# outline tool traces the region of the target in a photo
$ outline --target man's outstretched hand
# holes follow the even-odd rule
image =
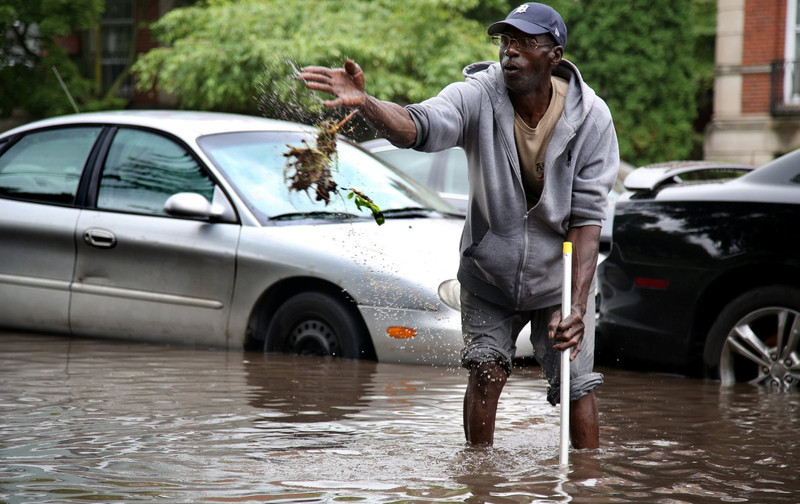
[[[324,92],[332,95],[336,98],[322,103],[328,107],[362,107],[366,100],[364,75],[360,66],[352,60],[347,60],[342,68],[334,68],[311,66],[303,68],[299,76],[306,84],[309,89]]]
[[[333,95],[335,99],[322,102],[326,107],[339,107],[356,108],[364,117],[369,125],[375,129],[379,136],[386,138],[393,144],[399,147],[410,147],[415,141],[417,134],[416,124],[410,114],[404,107],[391,102],[379,100],[367,94],[365,90],[365,78],[361,67],[352,60],[347,60],[342,68],[334,68],[311,66],[303,68],[299,75],[309,89],[323,92]]]

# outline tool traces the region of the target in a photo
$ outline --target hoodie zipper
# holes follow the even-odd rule
[[[523,254],[517,269],[515,294],[517,306],[521,306],[523,298],[524,276],[525,267],[528,261],[530,236],[528,223],[530,214],[533,210],[533,208],[526,212],[523,218]],[[566,168],[569,169],[572,162],[572,151],[570,148],[567,152]],[[561,156],[571,140],[573,136],[570,136],[563,149],[553,157],[554,160]],[[524,186],[523,193],[524,195]]]
[[[529,209],[523,217],[523,254],[518,263],[515,286],[515,294],[516,303],[519,307],[522,296],[524,272],[524,268],[527,263],[529,238],[528,227],[528,218],[530,211]],[[519,161],[513,159],[512,152],[506,137],[503,133],[501,128],[498,135],[505,148],[511,166],[514,170],[513,176],[515,177],[522,192],[523,201],[525,199],[525,189],[521,177],[521,166],[518,165]],[[513,151],[516,152],[516,146]]]
[[[527,211],[523,218],[523,253],[518,268],[516,279],[516,300],[517,306],[521,305],[522,298],[523,294],[524,278],[525,265],[527,264],[528,258],[529,243],[528,218],[531,211]]]

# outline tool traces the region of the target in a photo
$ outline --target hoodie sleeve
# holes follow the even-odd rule
[[[599,102],[596,106],[596,114],[591,117],[595,125],[593,134],[596,138],[593,149],[583,159],[577,160],[581,167],[576,175],[573,186],[570,228],[589,224],[598,225],[607,217],[608,195],[614,184],[619,168],[619,151],[617,138],[610,112],[603,102]]]
[[[411,147],[417,150],[429,152],[441,151],[454,146],[463,146],[464,131],[470,114],[469,104],[478,101],[475,87],[466,82],[459,82],[448,85],[437,96],[417,104],[413,104],[406,107],[417,127],[417,137],[415,143]]]

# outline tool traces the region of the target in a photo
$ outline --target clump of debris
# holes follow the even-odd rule
[[[284,178],[288,182],[290,190],[307,192],[312,191],[317,201],[323,201],[326,205],[330,203],[332,195],[340,193],[339,187],[333,177],[332,168],[336,161],[337,149],[337,132],[356,114],[355,110],[338,122],[331,120],[323,121],[317,125],[318,132],[314,146],[302,139],[302,147],[287,145],[290,149],[284,154],[288,159],[284,172]],[[384,224],[384,217],[379,207],[368,197],[362,192],[348,186],[343,190],[348,191],[347,198],[353,200],[359,210],[365,208],[371,211],[377,224]]]

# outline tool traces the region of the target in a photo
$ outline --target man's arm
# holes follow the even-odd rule
[[[589,225],[569,229],[566,240],[573,243],[573,255],[572,298],[571,313],[562,319],[560,310],[555,313],[549,324],[549,336],[558,342],[553,348],[560,351],[573,347],[570,358],[573,361],[580,349],[580,343],[583,339],[585,328],[583,320],[586,316],[595,317],[594,313],[586,314],[589,295],[594,295],[590,291],[597,264],[601,226]]]
[[[414,143],[417,133],[416,125],[410,114],[401,106],[391,102],[379,100],[367,94],[365,90],[365,80],[363,72],[359,65],[351,60],[346,60],[344,68],[312,67],[304,67],[299,76],[306,84],[307,88],[335,95],[335,99],[323,102],[326,107],[356,107],[362,112],[369,123],[382,136],[398,147],[408,147]]]
[[[568,231],[567,240],[573,243],[573,251],[572,312],[578,312],[582,317],[586,315],[588,296],[594,294],[590,292],[592,280],[596,271],[599,249],[599,240],[602,226],[589,225],[585,226],[572,228]]]

